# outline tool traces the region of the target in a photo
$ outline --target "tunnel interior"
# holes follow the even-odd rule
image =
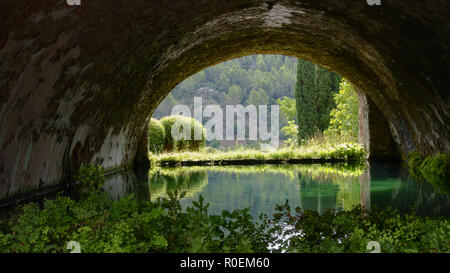
[[[450,66],[448,51],[450,36],[446,5],[437,10],[422,2],[385,0],[381,6],[370,6],[364,1],[234,1],[169,1],[117,1],[106,4],[99,0],[91,0],[78,7],[70,7],[63,1],[52,0],[41,3],[29,0],[20,0],[1,5],[2,14],[7,14],[0,35],[0,178],[0,199],[31,189],[58,184],[84,164],[98,164],[108,170],[122,168],[133,163],[139,141],[151,114],[167,94],[181,81],[205,68],[227,60],[253,54],[281,54],[296,57],[313,62],[346,78],[358,92],[360,103],[360,140],[372,156],[387,155],[397,147],[403,160],[412,149],[426,155],[448,151],[448,89],[450,78],[446,75]]]

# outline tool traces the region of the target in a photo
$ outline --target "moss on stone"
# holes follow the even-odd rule
[[[450,153],[440,153],[433,156],[422,157],[418,152],[414,151],[409,154],[408,166],[410,173],[412,177],[417,179],[424,180],[431,183],[437,191],[445,193],[450,194],[450,177],[449,173],[450,167]]]

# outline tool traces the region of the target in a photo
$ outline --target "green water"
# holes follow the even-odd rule
[[[189,167],[165,168],[155,172],[142,171],[122,173],[108,178],[105,187],[112,198],[119,198],[125,194],[134,193],[139,199],[152,200],[168,197],[167,192],[177,189],[179,193],[186,190],[186,196],[180,201],[184,208],[192,203],[201,194],[206,202],[210,203],[209,214],[220,214],[222,210],[231,210],[249,207],[251,215],[256,219],[262,212],[271,216],[276,205],[284,203],[287,198],[292,208],[297,207],[304,209],[310,209],[322,212],[327,209],[347,210],[356,205],[361,205],[369,209],[378,208],[383,209],[391,207],[401,212],[408,212],[413,205],[418,215],[426,216],[450,216],[450,200],[448,195],[436,193],[430,184],[411,180],[405,172],[398,166],[372,164],[368,168],[340,165],[282,165],[211,167]]]

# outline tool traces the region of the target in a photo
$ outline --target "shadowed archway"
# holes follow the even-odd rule
[[[388,140],[383,149],[376,145],[379,137],[392,134],[403,156],[415,148],[423,154],[431,154],[449,149],[447,123],[449,119],[448,106],[450,25],[447,16],[448,4],[443,1],[440,7],[428,6],[422,1],[383,0],[381,6],[370,6],[364,1],[311,0],[302,2],[269,0],[191,1],[181,0],[142,1],[138,0],[116,1],[89,0],[76,7],[68,7],[65,1],[44,1],[18,0],[3,3],[0,9],[3,16],[0,38],[0,198],[41,186],[55,184],[82,164],[99,164],[108,169],[119,168],[132,163],[138,142],[148,118],[165,96],[182,80],[206,67],[234,58],[252,54],[281,54],[298,57],[318,64],[343,76],[351,82],[360,95],[361,140],[368,149],[384,153],[392,144]]]

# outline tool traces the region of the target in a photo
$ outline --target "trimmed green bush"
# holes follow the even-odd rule
[[[165,138],[164,151],[168,152],[177,151],[183,151],[187,150],[192,151],[197,151],[206,144],[206,131],[203,126],[200,122],[192,118],[181,116],[169,116],[161,119],[161,123],[165,130]],[[172,127],[175,125],[179,125],[179,130],[181,139],[174,139],[174,136],[172,136]],[[199,141],[194,139],[194,133],[196,129],[202,131],[202,137]]]
[[[149,149],[152,153],[157,154],[161,152],[163,150],[165,142],[165,129],[161,122],[156,119],[152,118],[151,119],[148,128],[148,137]]]

